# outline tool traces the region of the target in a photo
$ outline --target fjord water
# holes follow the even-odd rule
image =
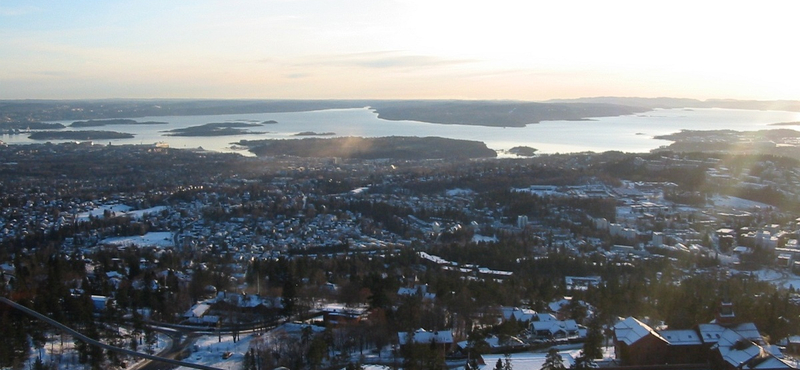
[[[611,150],[630,152],[645,152],[671,142],[653,139],[654,136],[672,133],[682,130],[719,130],[726,129],[742,131],[783,128],[800,129],[800,124],[793,126],[769,126],[774,123],[800,121],[800,112],[723,109],[659,109],[635,115],[596,118],[584,121],[546,121],[521,127],[499,127],[435,124],[412,121],[391,121],[379,119],[376,113],[367,108],[285,113],[269,113],[190,116],[159,116],[132,118],[140,122],[147,121],[169,122],[165,125],[110,125],[90,129],[126,132],[136,135],[133,139],[97,140],[102,144],[150,144],[162,141],[175,148],[202,148],[215,151],[249,153],[232,148],[231,143],[243,140],[303,138],[295,135],[302,132],[333,133],[337,136],[381,137],[386,136],[432,136],[481,141],[494,150],[506,150],[516,146],[530,146],[538,149],[540,153],[563,153],[589,151],[600,152]],[[274,119],[278,123],[249,128],[260,134],[208,137],[165,136],[165,131],[216,122],[260,122]],[[0,140],[10,143],[34,143],[25,134],[0,136]],[[67,126],[73,121],[57,121]]]

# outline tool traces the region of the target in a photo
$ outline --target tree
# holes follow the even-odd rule
[[[595,364],[592,357],[588,356],[585,351],[582,350],[579,355],[575,359],[575,363],[571,367],[571,369],[587,369],[594,368]]]
[[[308,362],[311,368],[314,369],[318,368],[321,364],[328,349],[328,345],[325,340],[324,336],[315,336],[311,341],[307,352],[307,356]]]
[[[497,362],[496,362],[494,370],[502,370],[504,369],[502,359],[498,358]]]
[[[556,348],[550,348],[548,352],[544,363],[541,369],[544,370],[562,370],[566,369],[565,365],[564,365],[562,356],[561,356]]]
[[[242,367],[243,370],[255,370],[257,369],[257,365],[253,347],[245,354]]]
[[[288,317],[294,313],[295,307],[297,300],[297,283],[292,276],[288,276],[284,283],[282,295],[283,314]]]
[[[477,358],[473,356],[470,356],[467,361],[465,365],[465,370],[478,370],[481,368],[480,367],[477,361]]]
[[[586,340],[583,347],[581,354],[590,360],[601,358],[603,355],[601,347],[603,340],[603,334],[600,326],[599,319],[595,317],[590,320],[588,324]]]
[[[513,367],[511,361],[511,356],[509,353],[505,353],[504,355],[504,359],[503,370],[513,370]]]
[[[364,366],[359,362],[355,363],[351,362],[346,366],[346,370],[363,370],[364,368]]]

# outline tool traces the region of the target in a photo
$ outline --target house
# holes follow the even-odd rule
[[[565,276],[565,283],[568,290],[586,290],[590,287],[596,287],[602,285],[602,278],[598,276],[588,276],[584,277],[576,276]]]
[[[436,298],[436,294],[428,291],[428,284],[419,284],[411,288],[406,288],[402,287],[398,289],[397,296],[420,296],[423,300],[430,301],[434,300]]]
[[[533,310],[529,309],[524,309],[516,307],[501,307],[501,311],[503,319],[503,321],[515,320],[517,323],[529,322],[536,318],[537,312]]]
[[[200,302],[191,307],[183,316],[184,322],[188,324],[201,325],[215,325],[219,320],[219,316],[213,315],[209,315],[208,313],[211,307],[209,303],[204,302]]]
[[[108,307],[108,306],[113,304],[113,300],[107,296],[93,295],[92,294],[91,298],[93,305],[93,310],[95,313],[104,312]]]
[[[767,347],[761,345],[747,338],[735,330],[731,329],[727,329],[721,333],[717,342],[712,348],[710,361],[713,369],[726,370],[751,369],[791,369],[794,368],[781,358],[780,352],[774,353]]]
[[[728,301],[722,301],[718,310],[717,317],[711,323],[701,324],[690,330],[655,330],[635,318],[629,317],[614,326],[615,355],[623,366],[635,366],[639,367],[671,365],[710,365],[711,370],[780,369],[791,369],[791,365],[784,361],[780,349],[766,344],[754,323],[737,323],[732,304]]]
[[[487,346],[489,353],[505,353],[516,352],[527,349],[529,348],[527,344],[519,338],[511,336],[504,336],[500,337],[492,335],[487,337],[483,340]],[[466,349],[470,348],[470,341],[462,341],[457,343],[457,347],[462,353],[466,353]]]
[[[578,325],[575,320],[570,320],[561,321],[557,320],[547,321],[532,321],[530,325],[530,330],[533,336],[539,339],[562,339],[579,337],[580,334]]]
[[[454,343],[454,338],[451,330],[438,331],[427,331],[424,329],[418,329],[413,332],[398,332],[398,342],[400,346],[415,345],[435,346],[437,350],[443,355],[451,351]]]
[[[667,355],[668,363],[675,364],[683,364],[702,363],[707,356],[707,352],[697,331],[693,330],[662,330],[657,332],[667,341],[668,347],[668,351]]]
[[[325,323],[334,327],[340,327],[348,325],[356,324],[362,320],[366,319],[368,312],[366,308],[356,308],[334,307],[325,307],[321,309],[321,311],[324,323]]]
[[[628,317],[614,325],[614,345],[615,357],[619,360],[626,366],[658,365],[667,363],[668,345],[668,341],[649,326],[632,317]]]

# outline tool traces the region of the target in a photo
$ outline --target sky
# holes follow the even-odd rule
[[[77,0],[64,1],[0,0],[0,99],[169,98],[362,99],[491,99],[538,100],[600,96],[618,96],[800,100],[797,25],[800,1],[766,1],[760,2],[656,0],[639,1],[433,0],[234,0],[223,1]]]

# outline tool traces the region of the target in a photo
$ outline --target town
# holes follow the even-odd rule
[[[617,152],[538,155],[534,157],[428,160],[260,157],[171,148],[167,145],[100,145],[85,143],[10,145],[0,147],[0,295],[110,346],[221,368],[250,369],[328,369],[374,365],[408,369],[478,368],[495,365],[511,367],[518,353],[538,352],[548,369],[633,366],[665,369],[797,369],[794,357],[800,346],[800,210],[800,164],[796,159],[762,154],[681,153],[664,150],[635,154]],[[148,361],[87,344],[10,306],[0,303],[0,324],[7,343],[0,347],[0,368],[146,368]]]

